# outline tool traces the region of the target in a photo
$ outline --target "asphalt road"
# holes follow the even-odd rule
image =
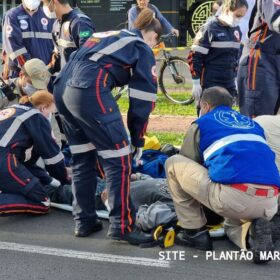
[[[244,279],[248,280],[279,279],[279,261],[274,261],[264,265],[256,265],[249,261],[241,261],[217,260],[223,251],[238,250],[227,240],[214,240],[215,258],[206,259],[206,253],[186,248],[175,246],[168,250],[176,253],[164,252],[159,247],[142,249],[123,242],[114,242],[106,238],[108,224],[106,221],[104,230],[87,238],[74,238],[73,233],[73,221],[70,213],[52,209],[50,214],[41,217],[21,216],[0,217],[0,280],[7,280],[70,280],[107,279],[126,280],[151,279],[156,280],[161,279],[189,279],[211,279],[215,280],[226,279]],[[178,252],[181,252],[181,260],[178,260]],[[160,260],[160,256],[164,256],[166,260]]]

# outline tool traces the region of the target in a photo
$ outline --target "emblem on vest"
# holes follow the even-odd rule
[[[239,112],[231,111],[216,111],[214,115],[215,119],[221,124],[228,127],[234,128],[247,129],[251,129],[255,127],[255,123],[249,118],[238,113]]]
[[[0,112],[0,121],[6,120],[7,119],[14,115],[16,111],[14,108],[7,108],[1,111]]]
[[[29,26],[27,21],[25,20],[20,20],[19,24],[20,22],[20,27],[23,31],[24,30],[28,29],[28,25]]]

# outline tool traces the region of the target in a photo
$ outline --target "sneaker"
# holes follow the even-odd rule
[[[273,245],[271,231],[270,223],[265,219],[264,218],[260,218],[252,221],[252,230],[251,235],[249,238],[249,242],[251,249],[253,253],[253,262],[256,263],[264,263],[269,261],[272,260],[268,258],[266,259],[262,259],[261,255],[263,254],[260,252],[266,252],[273,251]]]
[[[98,218],[94,224],[85,226],[81,225],[80,226],[75,228],[74,233],[75,236],[78,237],[86,237],[95,232],[101,231],[103,228],[103,223]]]
[[[138,245],[148,243],[152,243],[154,240],[152,234],[147,234],[143,232],[137,227],[135,226],[136,225],[132,226],[132,230],[131,232],[127,231],[126,230],[124,234],[122,234],[121,229],[117,228],[112,228],[111,224],[109,227],[109,229],[107,235],[110,239],[120,241],[127,241],[131,244],[134,245]]]
[[[207,229],[197,232],[193,234],[188,233],[188,231],[184,229],[183,230],[179,232],[176,236],[175,240],[175,244],[194,248],[200,250],[206,251],[209,250],[213,250],[213,247],[210,235]]]

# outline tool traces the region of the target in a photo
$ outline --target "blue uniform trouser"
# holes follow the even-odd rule
[[[277,113],[280,103],[280,54],[275,54],[264,52],[260,50],[253,50],[253,53],[242,58],[239,68],[238,75],[238,88],[240,112],[245,115],[252,117],[263,115],[273,115]]]
[[[110,208],[110,222],[113,228],[121,229],[123,232],[128,229],[134,223],[135,215],[130,199],[129,190],[130,184],[131,164],[130,147],[128,138],[118,106],[112,95],[111,91],[112,85],[107,73],[101,69],[89,73],[92,84],[86,87],[82,85],[78,87],[68,83],[64,90],[64,85],[58,81],[55,85],[54,95],[57,107],[62,120],[65,132],[73,158],[73,215],[77,227],[93,223],[96,221],[95,201],[95,192],[97,183],[96,160],[98,155],[106,177],[109,197],[108,200]]]
[[[235,83],[235,78],[236,74],[235,71],[231,70],[230,71],[226,69],[223,72],[221,69],[214,65],[207,65],[204,70],[201,76],[201,85],[203,90],[211,87],[218,86],[225,88],[228,90],[232,97],[237,97],[237,91]]]
[[[44,214],[48,212],[49,206],[45,205],[40,202],[45,202],[48,198],[48,194],[44,188],[41,184],[38,178],[33,175],[24,165],[19,162],[14,154],[10,152],[5,149],[0,148],[0,171],[1,169],[0,178],[0,214],[6,214],[21,213],[25,212],[35,214]]]

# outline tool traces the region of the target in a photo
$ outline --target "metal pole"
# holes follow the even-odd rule
[[[3,15],[6,13],[7,9],[7,0],[3,0],[3,7],[2,5],[3,11]]]

